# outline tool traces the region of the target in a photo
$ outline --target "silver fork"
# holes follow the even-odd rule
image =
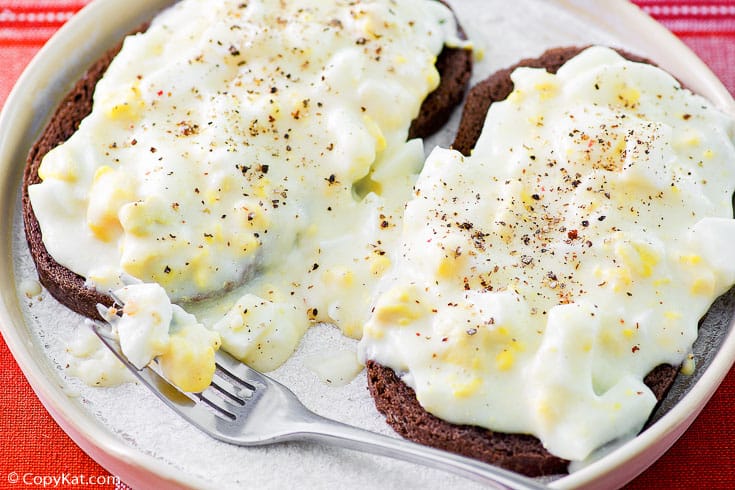
[[[221,351],[216,354],[216,370],[212,384],[201,393],[188,393],[180,391],[155,370],[154,363],[140,370],[130,363],[122,352],[116,337],[112,335],[109,323],[88,321],[89,325],[99,338],[134,375],[169,407],[199,429],[214,438],[231,444],[243,446],[257,446],[289,441],[315,441],[383,456],[387,456],[444,470],[502,489],[543,489],[548,487],[533,479],[472,459],[361,429],[320,416],[307,409],[287,387]],[[109,318],[108,308],[97,305],[103,318]]]

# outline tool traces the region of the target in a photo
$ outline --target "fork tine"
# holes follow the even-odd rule
[[[222,374],[234,382],[242,385],[252,391],[256,390],[258,386],[263,387],[267,385],[270,380],[259,372],[249,367],[245,364],[226,353],[222,351],[217,351],[215,355],[216,361],[217,372]]]
[[[236,420],[237,416],[233,409],[234,408],[232,403],[228,403],[221,395],[210,387],[200,393],[192,393],[192,396],[196,398],[201,402],[205,404],[215,411],[215,414],[219,416],[223,416],[231,420]]]
[[[255,392],[255,388],[248,384],[235,382],[233,385],[231,377],[223,373],[221,368],[216,371],[212,381],[207,389],[199,394],[194,393],[193,396],[217,410],[223,411],[235,416],[235,419],[243,409],[248,401],[253,400]]]
[[[226,380],[233,388],[236,386],[242,390],[246,390],[253,393],[257,388],[253,383],[246,380],[232,372],[232,370],[224,366],[220,359],[219,351],[217,354],[216,352],[215,375],[221,380]]]
[[[232,403],[241,406],[245,404],[247,399],[251,397],[253,391],[244,392],[244,390],[239,387],[232,384],[224,378],[215,374],[212,382],[210,385],[211,388],[227,399]]]
[[[147,367],[139,370],[127,360],[120,350],[116,342],[110,338],[108,333],[109,325],[100,322],[88,320],[87,324],[103,343],[130,371],[134,376],[168,406],[179,413],[188,421],[206,432],[213,424],[215,417],[221,421],[225,420],[222,416],[218,417],[209,409],[205,407],[195,399],[179,390],[153,369]],[[235,418],[225,416],[227,421],[231,421]]]

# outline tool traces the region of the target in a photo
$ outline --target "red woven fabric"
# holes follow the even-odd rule
[[[0,462],[0,489],[43,485],[60,488],[69,488],[83,476],[87,480],[110,475],[75,445],[51,418],[34,394],[11,355],[4,341],[0,338]],[[653,466],[627,487],[631,489],[650,489],[735,488],[735,411],[732,404],[735,399],[735,369],[728,376],[702,413],[682,438]],[[634,0],[638,5],[673,31],[699,55],[721,79],[731,93],[735,93],[735,2],[730,0]],[[0,78],[0,107],[3,103],[13,84],[31,58],[56,29],[90,0],[0,0],[0,64],[3,68]],[[109,481],[96,488],[114,488],[116,484]]]
[[[42,478],[63,478],[67,474],[66,481],[57,480],[61,483],[73,483],[72,477],[84,475],[86,480],[109,474],[104,469],[90,458],[61,430],[38,400],[9,351],[4,341],[0,339],[0,399],[3,400],[0,410],[0,488],[9,488],[26,486],[23,482],[44,484]],[[112,483],[101,488],[115,488]],[[67,485],[59,485],[58,488],[71,488]],[[18,477],[18,482],[13,484],[14,477]]]

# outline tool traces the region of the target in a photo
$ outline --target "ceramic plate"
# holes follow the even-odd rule
[[[20,183],[26,153],[56,104],[89,64],[124,35],[171,1],[161,0],[97,0],[84,9],[54,36],[29,66],[8,99],[0,119],[0,224],[3,238],[0,251],[0,325],[3,336],[36,393],[60,426],[93,458],[132,486],[150,488],[185,487],[279,487],[288,482],[307,488],[340,488],[346,486],[366,488],[442,488],[471,485],[466,480],[401,462],[313,444],[286,444],[265,448],[242,449],[211,440],[176,417],[140,385],[129,384],[113,389],[91,389],[65,374],[65,348],[75,329],[82,325],[81,318],[63,309],[46,292],[31,301],[21,294],[18,284],[36,275],[25,244],[20,216]],[[722,109],[735,114],[735,104],[727,91],[702,62],[677,39],[632,5],[621,1],[459,0],[451,2],[463,26],[484,56],[476,65],[473,83],[523,57],[536,56],[548,47],[597,43],[621,47],[650,58]],[[600,459],[551,484],[557,488],[616,487],[627,482],[658,458],[688,427],[720,383],[735,360],[735,337],[730,329],[734,302],[731,294],[721,299],[708,315],[695,351],[699,360],[695,376],[681,376],[653,419],[654,423],[633,440],[617,448],[609,448]],[[354,342],[341,337],[332,327],[320,326],[310,331],[296,354],[274,374],[318,413],[383,433],[391,434],[366,392],[364,373],[344,388],[327,387],[303,366],[303,358],[327,348],[354,348]],[[428,151],[434,144],[447,145],[451,140],[459,117],[457,113],[444,130],[425,144]]]

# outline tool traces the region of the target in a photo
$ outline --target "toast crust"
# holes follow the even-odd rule
[[[366,365],[368,388],[378,411],[386,417],[386,422],[400,435],[415,442],[480,460],[495,465],[532,477],[566,474],[569,461],[554,456],[543,447],[539,439],[531,435],[502,433],[475,426],[451,424],[427,412],[418,402],[414,390],[401,381],[394,371],[368,359]],[[659,365],[647,375],[643,382],[653,391],[659,403],[666,394],[678,372],[678,368],[668,365]]]

